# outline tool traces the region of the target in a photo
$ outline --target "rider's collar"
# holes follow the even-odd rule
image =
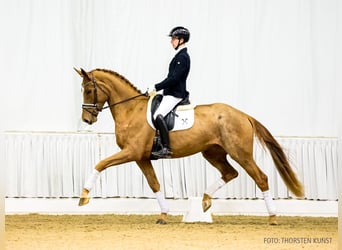
[[[175,55],[179,53],[179,52],[185,48],[187,48],[185,44],[184,46],[180,47],[176,50],[175,51]]]

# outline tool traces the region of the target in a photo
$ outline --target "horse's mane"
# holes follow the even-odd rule
[[[104,69],[97,69],[99,68],[92,70],[91,72],[95,71],[99,71],[111,74],[112,75],[119,78],[124,82],[131,87],[136,91],[139,93],[143,93],[134,85],[126,78],[120,74],[112,70]]]

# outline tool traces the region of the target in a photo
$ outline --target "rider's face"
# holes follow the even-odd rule
[[[173,48],[175,49],[178,45],[180,43],[181,43],[180,39],[176,37],[171,37],[171,43]]]

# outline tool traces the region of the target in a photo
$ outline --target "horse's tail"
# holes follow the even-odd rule
[[[296,175],[293,171],[284,152],[282,148],[269,131],[259,122],[250,116],[249,119],[254,129],[255,134],[259,140],[262,145],[267,147],[271,155],[274,162],[279,173],[286,185],[290,190],[290,191],[298,197],[304,197],[304,189],[302,183],[298,179]]]

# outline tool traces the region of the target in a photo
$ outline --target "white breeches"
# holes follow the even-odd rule
[[[182,99],[183,98],[179,98],[172,96],[168,95],[164,95],[166,96],[163,96],[162,102],[161,102],[159,107],[157,109],[153,117],[155,119],[159,114],[163,116],[164,118]]]

